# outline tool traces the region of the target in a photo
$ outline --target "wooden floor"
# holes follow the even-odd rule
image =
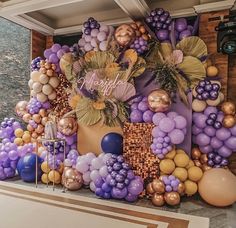
[[[201,217],[147,208],[104,200],[67,193],[63,193],[60,189],[56,189],[53,192],[51,188],[36,188],[33,186],[26,186],[18,184],[6,182],[0,182],[0,219],[1,217],[0,227],[9,228],[55,228],[107,228],[105,227],[120,228],[168,228],[209,228],[209,219]]]

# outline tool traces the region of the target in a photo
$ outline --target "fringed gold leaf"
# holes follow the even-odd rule
[[[176,48],[182,50],[185,56],[191,56],[195,57],[199,59],[204,56],[207,56],[207,47],[204,41],[198,37],[196,36],[190,36],[192,37],[187,37],[183,39],[177,44]]]
[[[164,60],[165,60],[169,59],[172,54],[173,50],[172,47],[173,46],[169,43],[163,42],[165,43],[161,43],[160,46],[160,52]]]
[[[185,58],[184,56],[183,62],[177,65],[177,68],[181,70],[183,73],[186,78],[187,76],[187,80],[189,80],[192,88],[199,80],[201,80],[205,77],[206,73],[205,67],[204,66],[200,60],[194,57],[190,56],[186,56]]]
[[[79,95],[76,95],[72,96],[69,100],[69,104],[72,109],[75,109],[76,108],[78,103],[81,98],[81,96]]]
[[[113,74],[118,74],[118,72],[120,69],[120,68],[119,64],[114,62],[115,63],[111,63],[106,66],[105,71],[105,73],[110,79],[110,75]]]
[[[84,56],[84,58],[86,62],[90,62],[92,57],[94,56],[96,52],[94,51],[91,51],[87,52]]]
[[[65,75],[67,80],[71,82],[76,78],[76,75],[74,74],[72,68],[73,70],[73,66],[74,65],[70,64],[66,66],[65,69]]]
[[[133,49],[130,49],[126,50],[124,54],[123,59],[124,62],[128,62],[128,63],[133,65],[137,62],[138,58],[137,52]]]
[[[93,104],[93,108],[95,108],[97,110],[101,110],[105,109],[106,106],[104,102],[102,101],[95,101]]]
[[[143,58],[139,57],[137,61],[133,67],[130,73],[130,77],[128,78],[133,77],[137,77],[141,75],[145,70],[146,66],[146,62]]]
[[[86,98],[82,98],[78,103],[77,105],[76,112],[77,120],[81,123],[90,126],[94,124],[95,124],[100,121],[102,117],[101,112],[101,111],[94,108],[93,105],[94,102],[90,99]]]

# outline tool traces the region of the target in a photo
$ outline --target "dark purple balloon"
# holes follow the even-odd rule
[[[111,192],[112,197],[116,199],[121,199],[125,198],[128,193],[127,188],[119,189],[115,187],[114,187]]]
[[[203,100],[203,98],[201,94],[197,94],[196,98],[199,100]]]
[[[206,91],[205,91],[201,94],[203,99],[206,100],[210,97],[210,94]]]
[[[118,162],[116,162],[113,166],[113,170],[118,171],[122,168],[122,165]]]
[[[220,165],[225,166],[229,165],[228,164],[228,160],[225,158],[223,158],[220,164]]]
[[[214,113],[210,113],[210,115],[208,117],[213,120],[216,120],[217,119],[217,115]]]
[[[117,182],[116,183],[115,179],[111,179],[109,183],[109,185],[113,187],[116,186]]]
[[[192,35],[191,31],[187,30],[182,31],[179,35],[179,39],[181,40]]]
[[[155,26],[153,27],[156,27],[158,30],[162,28],[163,24],[161,22],[157,22]]]
[[[115,178],[116,181],[120,183],[124,182],[125,178],[123,175],[119,174],[117,174]]]
[[[204,92],[204,88],[199,86],[196,87],[196,91],[198,94],[202,94]]]
[[[96,188],[95,193],[98,197],[103,197],[103,190],[100,188]]]
[[[110,174],[112,178],[115,178],[118,173],[116,171],[112,171]]]
[[[213,83],[212,86],[212,90],[217,91],[219,91],[220,88],[219,84],[215,83]]]
[[[157,15],[155,14],[157,14],[155,10],[152,10],[150,13],[150,15],[153,17]]]
[[[107,183],[103,183],[101,187],[103,191],[108,192],[110,192],[112,190],[111,185],[110,187]]]
[[[222,127],[222,123],[221,123],[218,121],[217,120],[214,124],[214,128],[216,129],[220,129]]]
[[[208,85],[205,85],[204,89],[209,92],[212,91],[212,85],[210,84],[206,84]]]
[[[208,154],[208,158],[210,159],[214,159],[216,155],[214,152],[212,152]]]
[[[206,120],[206,124],[210,126],[213,126],[215,122],[214,120],[209,118],[209,119]]]
[[[200,87],[204,87],[206,85],[206,81],[202,80],[198,82],[200,83],[198,84]]]
[[[218,92],[216,91],[210,91],[210,97],[212,100],[216,100],[218,97]]]
[[[215,158],[213,160],[215,164],[220,164],[222,160],[222,157],[219,155],[215,156]]]
[[[127,170],[123,169],[122,168],[119,172],[119,174],[123,175],[124,176],[128,175],[127,174]]]
[[[146,22],[148,23],[152,23],[153,22],[153,18],[149,16],[149,17],[146,18]]]
[[[178,18],[177,20],[176,18],[175,25],[175,29],[179,32],[181,32],[187,29],[187,20],[184,18]]]
[[[207,163],[208,163],[208,165],[212,167],[213,165],[214,167],[214,161],[210,159],[209,159]]]
[[[167,18],[167,16],[163,15],[161,15],[159,19],[161,22],[165,22]]]
[[[98,178],[94,181],[94,183],[97,188],[101,188],[104,182],[102,178],[100,177]]]
[[[157,25],[157,23],[156,22],[152,22],[151,25],[154,29]]]
[[[159,20],[159,16],[157,15],[153,17],[153,20],[156,22],[160,21]]]
[[[160,29],[162,30],[159,30],[156,34],[157,38],[161,41],[163,41],[169,39],[169,34],[168,30]]]
[[[125,183],[120,183],[120,182],[116,184],[116,187],[120,189],[123,189],[125,187]]]
[[[164,9],[162,8],[157,8],[156,11],[157,15],[162,15],[164,13]]]

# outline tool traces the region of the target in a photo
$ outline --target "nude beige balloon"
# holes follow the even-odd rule
[[[198,189],[199,193],[204,200],[208,203],[214,206],[220,206],[218,207],[228,206],[232,204],[236,201],[236,176],[235,176],[228,170],[220,168],[213,168],[205,172],[202,178],[199,182],[198,185]]]

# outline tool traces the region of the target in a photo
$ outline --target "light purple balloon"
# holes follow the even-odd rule
[[[225,141],[225,145],[230,149],[235,151],[236,149],[236,137],[231,137]]]
[[[159,112],[157,114],[156,112],[153,116],[152,121],[155,125],[159,125],[159,123],[162,119],[166,117],[167,116],[163,113]]]
[[[184,135],[183,131],[182,131],[179,129],[175,129],[173,130],[169,133],[168,134],[169,138],[170,137],[172,145],[173,144],[181,144],[184,140]]]
[[[214,113],[217,114],[218,112],[217,108],[212,106],[208,106],[204,111],[204,115],[209,116],[210,113]]]
[[[166,135],[166,133],[165,133],[158,128],[160,127],[154,127],[152,130],[152,136],[155,137],[165,137]]]
[[[148,103],[144,101],[141,101],[138,105],[138,109],[143,112],[146,112],[144,111],[148,110]]]
[[[196,136],[196,141],[199,146],[205,146],[209,144],[210,142],[211,137],[210,139],[210,137],[203,133],[201,133]]]
[[[70,50],[69,46],[65,45],[63,45],[62,48],[65,52],[69,52]]]
[[[162,130],[164,132],[168,133],[172,131],[175,127],[175,121],[167,117],[164,118],[160,120],[162,121],[159,122],[159,126],[160,130]]]
[[[199,129],[196,125],[193,125],[192,128],[192,134],[197,135],[200,133],[204,132],[203,131],[200,127]]]
[[[196,117],[194,121],[195,125],[199,128],[203,128],[207,126],[206,125],[207,116],[203,115],[205,114],[200,114],[197,119]]]
[[[44,52],[44,57],[47,59],[49,59],[49,56],[53,53],[51,49],[50,47],[50,49],[46,49]]]
[[[139,195],[143,190],[143,183],[139,180],[135,179],[133,180],[132,180],[128,186],[128,189],[129,193],[133,194],[134,195]]]
[[[143,120],[142,116],[143,116],[142,112],[138,110],[133,110],[130,115],[130,118],[131,122],[138,123],[138,122],[142,122]]]
[[[99,173],[101,177],[105,178],[108,174],[107,167],[105,164],[104,166],[103,166],[99,169]]]
[[[57,52],[57,56],[60,60],[62,57],[66,52],[62,49]]]
[[[18,156],[18,154],[16,150],[12,150],[8,153],[9,159],[13,161],[13,160],[17,160]]]
[[[3,152],[0,153],[0,161],[6,161],[8,158],[8,154],[7,153],[3,151]]]
[[[88,171],[89,167],[87,163],[82,161],[79,161],[78,163],[77,161],[76,168],[80,173],[84,173]]]
[[[89,186],[91,190],[91,191],[95,192],[96,191],[96,187],[94,183],[95,182],[90,182]]]
[[[58,63],[59,61],[59,59],[55,53],[54,53],[50,55],[49,58],[49,62],[52,63]]]
[[[224,114],[221,110],[219,113],[218,111],[217,120],[217,121],[222,122],[224,118]]]
[[[178,116],[179,116],[179,114],[173,111],[167,113],[167,117],[171,118],[172,119],[173,119]]]
[[[148,110],[144,112],[143,115],[143,121],[147,123],[152,123],[152,118],[154,114],[151,110]]]
[[[90,174],[90,177],[92,181],[94,181],[98,178],[100,177],[99,171],[97,170],[92,170]]]
[[[211,144],[212,148],[216,149],[220,148],[223,144],[223,142],[216,137],[215,137],[211,138],[210,146]]]
[[[229,129],[232,135],[235,136],[236,136],[236,125],[233,126],[233,127]]]
[[[211,146],[209,145],[205,146],[200,146],[199,148],[202,153],[207,153],[205,154],[212,152],[213,150]]]
[[[57,44],[53,44],[52,48],[51,46],[51,51],[55,53],[56,53],[61,49],[61,45],[56,43]]]
[[[222,147],[218,149],[218,154],[222,156],[223,157],[227,158],[228,157],[232,154],[232,150],[231,150],[227,147],[226,146],[222,146]]]
[[[219,129],[216,131],[216,136],[218,139],[223,141],[227,139],[231,136],[231,134],[229,130],[230,129],[227,129],[223,127]]]
[[[134,111],[132,110],[137,110],[138,108],[138,103],[134,103],[131,105],[131,110]]]
[[[215,136],[216,132],[216,129],[215,128],[211,126],[208,126],[204,128],[204,133],[209,136],[211,137]]]
[[[185,118],[184,117],[179,115],[180,116],[175,117],[174,119],[175,123],[175,127],[179,129],[182,129],[186,127],[187,126],[187,122]]]

